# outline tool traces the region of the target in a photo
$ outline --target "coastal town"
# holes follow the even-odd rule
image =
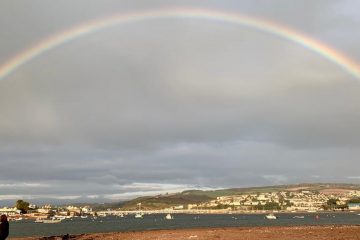
[[[16,221],[20,221],[24,219],[34,219],[35,222],[44,223],[58,223],[65,219],[69,219],[77,217],[84,218],[96,218],[111,215],[122,216],[132,214],[137,218],[142,218],[143,214],[149,214],[160,213],[171,214],[180,213],[197,214],[236,213],[258,213],[303,212],[343,211],[355,212],[360,211],[360,190],[354,190],[349,191],[339,190],[324,191],[320,192],[305,190],[299,190],[297,191],[287,191],[244,194],[220,196],[212,200],[203,202],[184,205],[175,205],[157,209],[150,209],[142,208],[142,202],[136,203],[136,209],[127,208],[99,209],[94,208],[90,205],[76,206],[53,206],[49,204],[40,206],[26,202],[22,200],[18,200],[14,207],[4,207],[0,208],[0,213],[8,216],[10,220]]]
[[[196,205],[189,205],[190,209],[195,208],[204,209],[208,208],[223,209],[245,211],[251,211],[255,212],[261,210],[285,211],[289,212],[300,211],[311,211],[338,210],[360,210],[360,201],[358,201],[360,197],[360,191],[336,192],[321,193],[305,190],[300,191],[290,192],[285,191],[281,192],[273,192],[257,194],[247,194],[228,196],[222,196],[208,202]]]

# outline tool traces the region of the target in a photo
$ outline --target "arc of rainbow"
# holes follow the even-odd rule
[[[276,23],[258,18],[223,12],[204,9],[169,9],[153,10],[123,14],[97,19],[56,34],[49,37],[41,41],[32,47],[25,50],[7,61],[4,65],[0,66],[0,81],[29,61],[46,52],[58,46],[77,38],[97,31],[110,26],[132,22],[163,18],[182,18],[203,19],[214,20],[222,22],[240,25],[252,28],[275,35],[293,42],[313,51],[339,66],[356,78],[360,81],[360,67],[357,63],[335,49],[328,46],[321,42],[311,38],[302,33]]]

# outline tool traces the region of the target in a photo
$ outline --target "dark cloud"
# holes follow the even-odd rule
[[[198,187],[232,187],[312,181],[325,181],[358,182],[357,172],[360,138],[360,115],[358,110],[360,99],[359,81],[335,64],[305,48],[272,35],[247,28],[213,22],[187,19],[165,20],[160,19],[114,27],[80,38],[49,51],[24,65],[0,83],[0,153],[1,163],[0,190],[7,196],[57,197],[62,196],[82,197],[94,199],[122,198],[149,193]],[[275,1],[268,1],[255,5],[251,2],[226,1],[221,3],[209,1],[203,7],[214,8],[265,17],[294,27],[336,47],[360,60],[359,34],[356,30],[358,18],[348,6],[356,2],[346,2],[340,9],[338,2],[319,1],[306,11],[298,11],[299,7],[305,8],[310,2],[292,4]],[[42,1],[35,1],[34,6],[23,15],[11,15],[17,5],[22,12],[24,3],[1,3],[0,15],[12,28],[0,21],[0,29],[4,29],[0,63],[4,63],[11,55],[52,33],[87,20],[117,12],[166,6],[159,0],[152,6],[142,2],[93,2],[84,9],[75,7],[69,12],[67,2],[57,3],[56,9]],[[340,15],[342,20],[333,25]],[[8,29],[19,29],[16,34]]]

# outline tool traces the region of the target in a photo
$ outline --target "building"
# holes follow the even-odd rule
[[[3,207],[5,208],[0,208],[0,214],[4,214],[9,216],[13,215],[20,214],[20,210],[16,209],[18,208],[13,208]]]
[[[348,203],[349,210],[360,210],[360,203]]]

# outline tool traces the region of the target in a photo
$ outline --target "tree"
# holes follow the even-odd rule
[[[337,203],[338,199],[331,198],[333,199],[329,199],[327,202],[327,209],[336,209],[337,207]]]
[[[263,207],[264,210],[280,210],[281,208],[279,204],[280,203],[272,202],[267,202]]]
[[[333,199],[329,199],[327,202],[327,205],[332,206],[332,205],[336,205],[338,200],[339,199],[337,199],[331,198]]]
[[[21,200],[17,200],[15,208],[16,207],[19,211],[20,209],[21,213],[26,213],[28,211],[29,207],[29,203],[25,201]]]
[[[349,200],[348,203],[360,203],[360,198],[353,198]]]
[[[281,205],[280,207],[279,203],[273,202],[268,202],[263,205],[260,204],[260,203],[256,206],[254,206],[254,209],[257,210],[281,210]]]

